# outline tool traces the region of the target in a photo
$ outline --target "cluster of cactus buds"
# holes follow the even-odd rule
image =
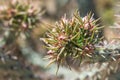
[[[16,34],[20,33],[21,32],[25,32],[30,30],[37,25],[35,24],[39,22],[39,14],[40,10],[34,8],[33,6],[22,3],[21,3],[17,1],[14,2],[14,1],[15,0],[11,1],[11,3],[9,3],[8,7],[7,5],[5,9],[1,9],[0,12],[0,22],[1,20],[3,24],[4,22],[5,27],[6,27],[10,30],[16,32]]]
[[[66,59],[69,57],[70,58],[73,60],[80,60],[80,64],[86,57],[91,58],[95,51],[96,50],[95,45],[97,42],[101,40],[101,37],[98,37],[99,33],[99,29],[101,29],[100,25],[96,23],[98,20],[99,19],[95,20],[93,19],[93,15],[89,14],[86,16],[82,18],[81,16],[80,18],[79,12],[76,12],[71,19],[66,19],[65,15],[60,21],[56,23],[54,27],[46,33],[46,38],[40,38],[46,43],[46,47],[48,50],[47,55],[46,57],[51,60],[50,63],[57,62],[58,64],[59,65],[64,63],[65,62],[67,63]]]

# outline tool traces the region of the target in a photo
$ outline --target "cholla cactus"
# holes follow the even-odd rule
[[[88,58],[90,58],[91,59],[96,49],[94,45],[95,44],[102,39],[99,36],[98,38],[99,29],[102,27],[97,27],[100,25],[95,23],[99,20],[94,20],[92,15],[90,14],[82,18],[83,17],[80,17],[78,12],[76,12],[72,18],[68,20],[66,17],[64,17],[58,22],[56,24],[52,29],[53,30],[48,30],[50,31],[46,33],[47,38],[42,38],[42,40],[48,45],[46,46],[48,50],[47,54],[47,58],[51,60],[50,64],[54,62],[57,62],[58,64],[59,65],[65,62],[67,63],[67,60],[66,60],[68,57],[72,59],[73,61],[78,60],[80,60],[80,63]]]
[[[34,8],[33,6],[24,4],[24,3],[22,4],[19,2],[15,0],[10,1],[12,2],[5,8],[6,9],[0,10],[0,19],[5,26],[6,27],[10,30],[15,32],[15,34],[17,34],[21,32],[26,32],[30,30],[37,25],[35,24],[39,22],[39,14],[40,10]]]

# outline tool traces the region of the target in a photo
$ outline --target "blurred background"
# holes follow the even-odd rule
[[[72,68],[71,70],[65,66],[60,67],[58,74],[56,76],[56,71],[57,67],[56,64],[52,64],[51,66],[47,68],[45,67],[48,63],[49,60],[45,60],[44,58],[46,54],[47,50],[44,48],[44,44],[40,39],[40,38],[45,36],[45,32],[53,25],[55,24],[55,22],[61,20],[59,19],[65,15],[66,15],[67,18],[71,18],[73,14],[76,10],[79,10],[81,18],[82,17],[83,17],[89,13],[91,13],[90,12],[94,14],[94,19],[100,18],[100,21],[98,22],[100,25],[104,25],[104,28],[100,34],[105,36],[105,40],[109,42],[111,42],[114,38],[117,42],[120,38],[120,0],[0,0],[0,60],[0,80],[120,80],[119,73],[120,75],[120,70],[119,61],[117,62],[102,63],[86,64],[79,66],[71,63]],[[2,10],[6,10],[6,8],[8,8],[10,4],[14,4],[17,1],[25,6],[24,5],[24,4],[28,5],[32,5],[35,9],[41,10],[40,16],[38,17],[40,21],[34,29],[29,33],[29,37],[27,39],[24,34],[16,38],[15,39],[14,33],[10,34],[8,28],[5,28],[4,20],[3,20],[1,12]]]

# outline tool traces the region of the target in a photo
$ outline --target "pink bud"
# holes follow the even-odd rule
[[[86,48],[84,49],[88,51],[90,49],[88,47],[84,47]]]
[[[46,53],[49,55],[55,53],[51,50],[50,50]]]
[[[64,23],[68,23],[69,22],[67,18],[66,20],[66,14],[62,19]]]
[[[61,35],[57,38],[60,40],[65,40],[67,38],[63,35]]]
[[[1,6],[0,7],[0,11],[4,11],[8,9],[8,7],[3,5]]]
[[[84,29],[87,30],[89,29],[89,23],[87,23],[84,25]]]
[[[17,0],[12,0],[11,4],[12,2],[12,5],[15,5],[17,2]]]
[[[22,23],[22,27],[25,28],[27,28],[27,24],[26,23]]]
[[[87,22],[88,18],[87,20],[88,17],[86,16],[82,18],[83,22]]]
[[[28,13],[31,14],[33,13],[33,9],[28,9]]]
[[[29,8],[27,12],[28,12],[29,15],[32,15],[34,11],[35,10],[33,6],[30,7],[32,8]]]

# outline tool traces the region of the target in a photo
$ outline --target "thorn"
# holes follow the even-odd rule
[[[113,70],[114,70],[113,66],[110,66],[110,69]]]
[[[87,54],[86,55],[86,56],[91,57],[93,57],[91,55]]]
[[[47,68],[57,60],[55,59],[52,60],[47,64],[46,68]]]
[[[1,61],[5,64],[6,63],[4,58],[2,56]]]
[[[99,73],[97,77],[100,79],[101,79],[101,75]]]
[[[109,80],[107,76],[105,79],[105,80]]]
[[[116,54],[116,56],[120,56],[120,54]]]
[[[113,57],[111,57],[113,61],[115,61],[117,60]]]
[[[110,69],[109,70],[108,68],[107,73],[110,74]]]
[[[101,55],[101,57],[106,58],[104,55]]]

